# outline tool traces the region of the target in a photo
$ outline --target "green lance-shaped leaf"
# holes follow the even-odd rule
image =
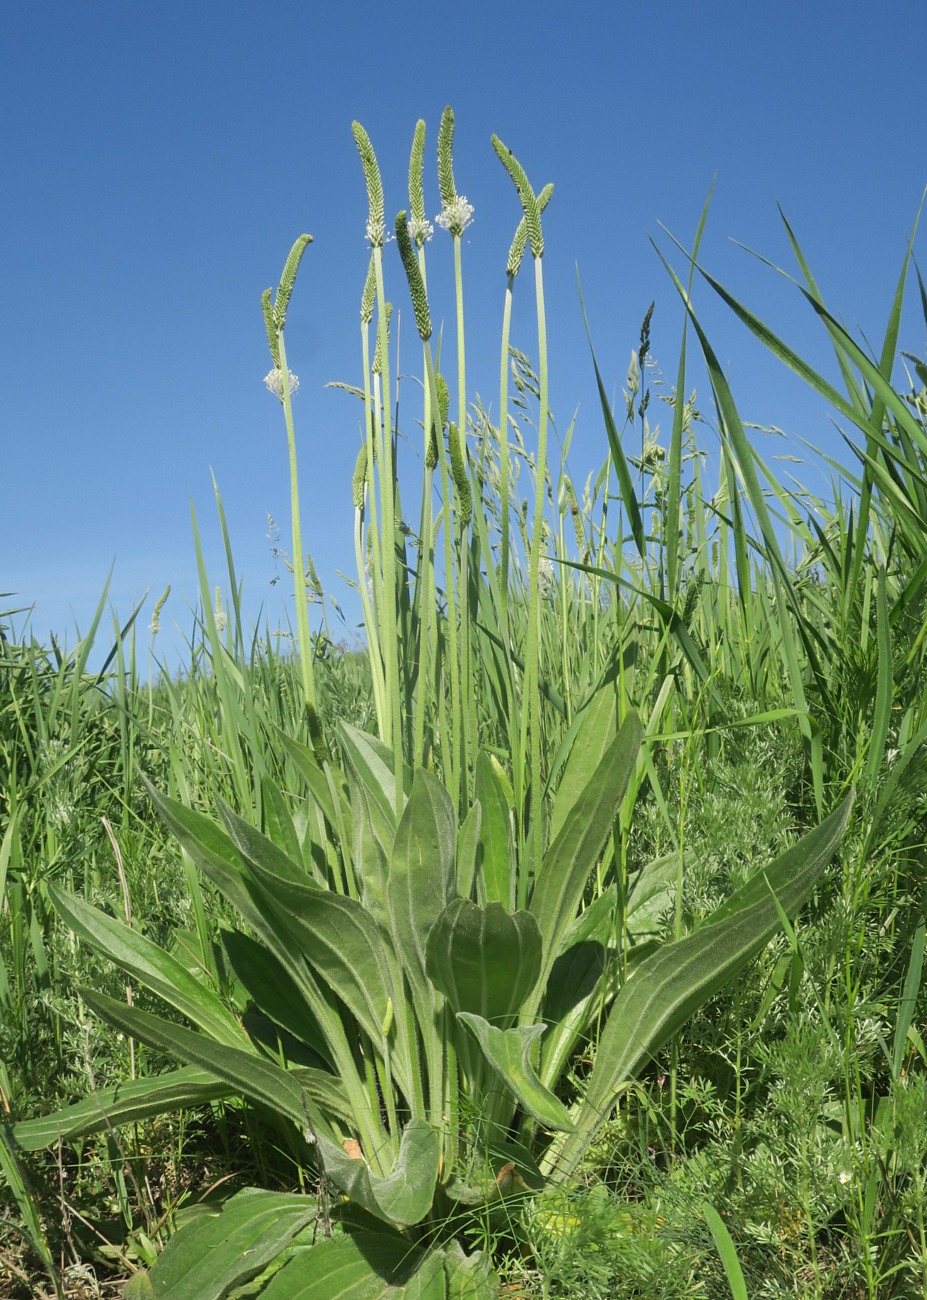
[[[451,106],[446,106],[443,112],[439,129],[437,151],[437,163],[439,190],[443,207],[448,208],[456,201],[457,194],[453,171],[452,150],[455,121]]]
[[[405,1236],[365,1231],[319,1240],[307,1249],[298,1251],[261,1292],[262,1300],[413,1300],[446,1300],[447,1294],[444,1272],[444,1252],[440,1250],[422,1251],[411,1246]],[[483,1293],[464,1293],[466,1300],[484,1300]]]
[[[330,1052],[320,1025],[304,993],[280,959],[264,944],[242,931],[222,929],[222,942],[233,971],[260,1013],[291,1035],[304,1050],[308,1048],[321,1061],[333,1068]]]
[[[491,139],[494,150],[513,181],[523,208],[532,255],[536,259],[543,256],[544,246],[541,222],[539,201],[533,190],[521,165],[512,153],[497,136],[493,135]]]
[[[304,872],[301,880],[281,865],[289,860],[227,809],[223,809],[224,818],[236,843],[243,839],[249,873],[276,914],[277,921],[297,942],[303,954],[322,981],[340,997],[375,1043],[380,1043],[388,1005],[395,1000],[382,933],[372,915],[358,900],[319,888]]]
[[[444,1264],[447,1286],[447,1300],[497,1300],[500,1293],[499,1279],[492,1267],[491,1257],[487,1251],[479,1250],[467,1255],[457,1240],[453,1240],[445,1247]]]
[[[338,826],[341,817],[350,829],[349,793],[345,776],[327,759],[325,765],[332,780],[328,779],[313,750],[288,735],[278,727],[273,726],[272,733],[279,745],[283,748],[306,782],[312,798],[332,828]]]
[[[482,817],[481,805],[476,801],[461,824],[457,835],[456,868],[457,890],[461,897],[469,898],[472,893],[481,846],[480,834]]]
[[[528,230],[527,219],[523,216],[520,221],[508,255],[507,266],[507,275],[513,279],[517,276],[521,266],[528,239]],[[543,212],[546,208],[554,191],[553,183],[548,183],[542,189],[537,198],[539,211]]]
[[[409,164],[409,202],[411,215],[420,230],[424,231],[426,221],[423,186],[424,151],[426,131],[426,125],[423,119],[419,119],[415,126]],[[423,233],[421,242],[425,242]]]
[[[547,982],[542,1009],[542,1018],[549,1027],[542,1044],[539,1074],[545,1086],[554,1087],[560,1078],[577,1043],[590,1021],[601,1009],[611,947],[614,940],[617,899],[616,889],[612,886],[587,906],[565,936],[560,954],[553,966]]]
[[[382,247],[385,241],[385,209],[381,178],[376,156],[369,138],[363,126],[355,120],[352,124],[352,131],[361,162],[368,196],[369,213],[367,227],[367,236],[372,247]]]
[[[25,1151],[36,1151],[50,1147],[61,1141],[71,1143],[90,1135],[131,1123],[137,1123],[157,1115],[193,1108],[235,1094],[237,1089],[207,1070],[191,1065],[161,1075],[127,1082],[93,1094],[79,1102],[37,1119],[20,1122],[12,1126],[12,1135],[18,1147]]]
[[[352,1157],[342,1147],[323,1136],[318,1134],[318,1147],[326,1173],[351,1201],[379,1219],[400,1227],[407,1227],[420,1222],[431,1209],[440,1165],[440,1144],[435,1130],[424,1119],[413,1119],[403,1131],[398,1155],[390,1174],[380,1178],[369,1168],[365,1159]]]
[[[847,825],[853,796],[849,797],[821,824],[728,899],[693,935],[666,945],[640,963],[618,993],[600,1037],[576,1129],[555,1157],[557,1178],[566,1178],[574,1171],[588,1145],[606,1119],[620,1089],[686,1020],[760,951],[780,926],[779,909],[791,916],[806,901],[838,845]]]
[[[128,1006],[94,990],[79,987],[78,991],[91,1010],[126,1035],[136,1038],[150,1046],[209,1072],[232,1087],[239,1094],[266,1107],[273,1113],[291,1119],[302,1131],[309,1123],[316,1132],[329,1132],[328,1123],[319,1106],[319,1098],[328,1099],[329,1088],[316,1089],[314,1080],[326,1077],[313,1070],[288,1071],[273,1061],[257,1055],[252,1051],[233,1048],[217,1042],[209,1036],[168,1021],[133,1006]]]
[[[555,794],[550,825],[550,838],[554,840],[563,826],[567,816],[594,775],[597,767],[619,729],[617,682],[613,679],[605,682],[596,690],[584,708],[580,725],[572,744]]]
[[[286,800],[279,786],[265,773],[261,778],[261,791],[264,833],[295,863],[304,865],[306,861],[303,844]],[[307,563],[311,566],[311,556]],[[317,575],[312,580],[318,582]]]
[[[524,1025],[503,1030],[490,1024],[480,1016],[466,1012],[459,1012],[457,1017],[472,1033],[496,1076],[524,1109],[546,1128],[567,1131],[573,1130],[573,1123],[567,1110],[555,1095],[540,1082],[531,1059],[536,1053],[538,1040],[546,1032],[545,1024]]]
[[[515,881],[513,869],[512,826],[510,808],[505,789],[489,756],[481,750],[477,757],[475,783],[475,795],[481,807],[481,820],[480,835],[482,854],[478,884],[478,896],[485,902],[498,901],[507,910],[511,910],[515,900]]]
[[[397,948],[410,979],[419,991],[433,992],[426,978],[426,943],[429,932],[453,896],[455,883],[454,858],[456,843],[456,819],[450,797],[440,781],[423,768],[415,772],[411,795],[398,825],[391,853],[387,892],[389,911]]]
[[[397,245],[408,282],[418,331],[421,339],[424,343],[431,337],[432,329],[427,294],[419,265],[408,229],[407,213],[404,209],[397,214],[395,222]]]
[[[138,1293],[156,1300],[222,1300],[249,1282],[280,1256],[295,1236],[318,1217],[316,1198],[248,1188],[230,1198],[218,1214],[214,1211],[199,1214],[171,1237],[149,1275],[149,1289]]]
[[[213,990],[192,974],[175,958],[141,934],[56,886],[49,885],[49,896],[59,916],[78,937],[103,953],[132,978],[143,984],[220,1042],[240,1048],[247,1045],[241,1026]]]
[[[628,714],[617,734],[606,749],[594,772],[566,815],[562,827],[550,846],[540,866],[529,907],[538,920],[544,948],[545,968],[543,974],[545,980],[559,952],[562,939],[575,918],[587,882],[609,833],[633,771],[641,741],[641,724],[634,712]]]
[[[536,919],[529,912],[521,911],[511,915],[496,901],[483,908],[465,899],[459,898],[452,901],[437,920],[428,937],[426,958],[428,975],[432,982],[447,998],[454,1010],[472,1012],[495,1024],[514,1015],[537,984],[542,962],[541,938]]]
[[[320,893],[322,887],[309,874],[301,862],[296,862],[273,841],[251,824],[240,817],[222,801],[217,801],[218,810],[228,832],[249,875],[253,875],[253,866],[257,864],[284,880]]]
[[[361,792],[369,809],[375,833],[385,848],[389,850],[396,828],[396,782],[394,774],[392,752],[377,738],[343,721],[338,727],[347,765],[354,789]],[[408,792],[411,782],[411,772],[405,767],[403,774],[404,791]]]
[[[467,526],[472,516],[472,494],[466,462],[466,455],[464,441],[455,422],[450,422],[448,440],[450,457],[451,473],[458,499],[457,507],[458,517],[462,526]]]

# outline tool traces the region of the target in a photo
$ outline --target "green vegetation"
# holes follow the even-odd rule
[[[396,217],[392,259],[375,150],[360,124],[353,127],[368,194],[370,261],[360,302],[362,382],[341,386],[360,411],[361,442],[352,486],[356,567],[367,649],[349,653],[310,625],[310,604],[326,600],[301,538],[293,391],[285,343],[286,312],[312,237],[300,236],[262,304],[272,365],[266,384],[282,405],[291,469],[296,637],[247,632],[220,496],[215,495],[229,563],[225,588],[212,586],[198,541],[202,597],[182,678],[152,680],[160,601],[141,673],[134,614],[96,675],[87,670],[106,602],[75,651],[36,644],[8,610],[0,620],[0,1160],[8,1191],[0,1232],[0,1287],[6,1296],[234,1297],[649,1297],[921,1296],[927,1288],[927,1054],[923,1040],[925,777],[927,773],[927,364],[911,356],[910,392],[893,385],[909,247],[880,356],[865,354],[825,306],[790,228],[803,297],[829,333],[844,387],[838,392],[697,264],[704,216],[682,278],[665,262],[687,315],[664,440],[652,420],[651,312],[647,312],[617,411],[592,353],[608,457],[580,488],[569,471],[570,428],[553,459],[543,273],[543,218],[553,187],[537,190],[500,139],[491,144],[514,185],[496,417],[467,391],[462,236],[473,214],[453,175],[453,114],[446,109],[438,137],[438,183],[455,266],[454,339],[435,345],[427,276],[423,122],[413,135],[408,208]],[[719,294],[742,323],[829,400],[848,437],[848,467],[834,464],[831,500],[786,487],[757,455],[693,305],[694,288]],[[421,344],[421,409],[399,407],[389,319],[409,298]],[[512,298],[527,254],[534,277],[534,359],[511,343]],[[713,417],[684,397],[693,336],[707,368]],[[399,464],[399,431],[419,444],[420,483]]]

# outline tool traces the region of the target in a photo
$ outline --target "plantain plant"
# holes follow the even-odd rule
[[[320,1211],[317,1198],[251,1190],[233,1196],[219,1216],[201,1216],[175,1235],[151,1271],[133,1282],[136,1296],[219,1297],[255,1280],[266,1297],[329,1297],[337,1277],[340,1295],[491,1296],[497,1292],[489,1256],[464,1249],[476,1224],[494,1215],[511,1216],[518,1197],[574,1176],[622,1088],[690,1014],[754,955],[812,890],[847,824],[849,800],[773,864],[759,871],[693,934],[661,946],[631,946],[629,963],[616,961],[614,886],[584,908],[584,897],[634,771],[642,730],[634,712],[617,725],[615,693],[607,688],[592,700],[577,735],[553,809],[557,832],[540,861],[518,856],[507,794],[487,756],[477,757],[477,799],[461,821],[445,786],[427,769],[404,770],[397,790],[388,746],[344,724],[339,731],[340,764],[318,761],[311,747],[279,737],[305,778],[307,795],[294,807],[265,779],[263,833],[222,804],[217,821],[150,790],[164,823],[242,921],[221,934],[234,992],[230,1006],[212,986],[132,928],[59,888],[51,889],[54,907],[74,932],[182,1015],[188,1026],[84,988],[86,1003],[113,1027],[185,1063],[172,1073],[128,1084],[12,1130],[15,1143],[28,1150],[218,1097],[239,1096],[277,1117],[299,1162],[317,1169],[341,1195],[332,1214],[339,1229],[311,1245]],[[593,1068],[578,1094],[567,1085],[575,1052],[597,1020],[601,1025]]]
[[[271,737],[295,777],[285,795],[267,763],[255,762],[255,824],[218,801],[215,819],[148,787],[167,829],[237,919],[221,932],[222,956],[193,971],[131,927],[55,885],[48,894],[62,921],[170,1008],[169,1018],[84,988],[85,1002],[111,1026],[182,1063],[164,1076],[136,1080],[9,1131],[21,1150],[31,1150],[220,1098],[240,1098],[270,1115],[298,1168],[322,1176],[317,1197],[248,1189],[178,1230],[152,1269],[133,1278],[127,1296],[205,1300],[245,1293],[277,1300],[377,1296],[490,1299],[498,1290],[490,1252],[474,1243],[512,1226],[521,1197],[575,1178],[622,1090],[691,1014],[750,960],[810,895],[846,828],[850,799],[781,857],[756,873],[694,932],[660,944],[655,920],[676,887],[661,859],[631,876],[602,868],[606,846],[619,855],[643,772],[654,772],[626,684],[612,671],[578,703],[553,763],[542,761],[542,703],[556,694],[541,672],[548,408],[541,221],[551,187],[535,194],[518,162],[496,137],[493,147],[517,189],[523,212],[509,258],[500,401],[501,573],[494,568],[486,520],[473,505],[474,470],[468,458],[460,238],[473,210],[456,188],[451,161],[453,114],[444,113],[438,151],[443,223],[454,240],[458,357],[457,421],[448,420],[449,394],[432,355],[423,248],[427,235],[420,176],[425,127],[416,128],[408,206],[394,225],[423,348],[425,469],[417,568],[410,561],[400,515],[383,260],[386,215],[376,157],[363,127],[353,125],[368,191],[371,258],[361,309],[364,355],[363,440],[354,481],[355,538],[379,736],[342,723],[323,736],[306,610],[291,398],[297,382],[287,366],[284,333],[287,306],[309,235],[294,243],[275,296],[264,294],[264,316],[273,367],[266,381],[283,406],[290,457],[301,700],[309,744],[279,729]],[[529,247],[535,270],[539,413],[532,530],[521,520],[527,579],[509,586],[508,331],[512,282]],[[493,643],[512,779],[481,744],[475,713],[478,634]],[[647,596],[694,665],[702,663],[674,608],[680,581],[672,553],[661,597]],[[619,438],[602,403],[624,504],[644,562],[643,534]],[[683,414],[679,408],[666,513],[677,515]],[[577,1052],[592,1037],[594,1064],[582,1083],[572,1078]],[[647,729],[653,735],[673,680],[666,669]],[[439,470],[442,506],[433,518],[432,470]],[[367,333],[376,309],[376,358],[371,364]],[[596,579],[620,583],[617,573],[585,564]],[[474,600],[485,567],[492,600]]]

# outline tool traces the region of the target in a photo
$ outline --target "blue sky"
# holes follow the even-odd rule
[[[88,625],[112,563],[111,602],[121,617],[150,589],[139,625],[145,635],[154,599],[171,583],[158,650],[175,656],[198,592],[189,503],[196,504],[212,582],[226,581],[210,472],[222,493],[248,610],[284,617],[267,532],[268,511],[289,538],[289,485],[282,413],[261,382],[270,364],[259,304],[299,232],[313,233],[290,309],[286,347],[302,386],[296,402],[305,541],[327,586],[353,618],[353,602],[336,572],[353,570],[351,473],[359,435],[356,403],[326,381],[361,382],[358,307],[366,266],[364,185],[349,126],[355,117],[368,129],[383,172],[388,218],[406,204],[407,158],[416,119],[427,120],[426,196],[434,214],[440,209],[432,159],[443,106],[454,106],[456,186],[476,207],[464,248],[469,389],[494,409],[505,260],[519,212],[512,187],[489,146],[495,131],[517,155],[535,186],[556,183],[545,224],[552,409],[561,430],[579,407],[569,464],[579,483],[607,454],[575,284],[578,267],[605,384],[619,392],[646,307],[655,300],[651,348],[669,383],[674,375],[682,322],[677,296],[648,241],[665,227],[690,244],[711,180],[716,180],[702,262],[820,367],[832,371],[826,339],[796,291],[732,243],[734,238],[792,269],[776,203],[786,211],[832,308],[877,347],[927,174],[922,55],[927,26],[924,0],[891,3],[675,0],[661,4],[521,3],[392,8],[363,1],[339,8],[308,3],[37,2],[1,12],[4,204],[0,208],[3,509],[0,522],[0,608],[33,604],[32,631],[73,641]],[[829,414],[701,287],[695,298],[745,419],[772,424],[841,455]],[[451,240],[439,230],[428,250],[432,313],[452,327]],[[517,287],[514,343],[533,351],[534,326],[529,275]],[[923,353],[924,325],[912,292],[904,346]],[[408,369],[419,366],[410,311],[405,310]],[[407,307],[396,256],[392,296]],[[708,388],[695,370],[702,408],[710,409]],[[415,429],[412,388],[406,422]]]

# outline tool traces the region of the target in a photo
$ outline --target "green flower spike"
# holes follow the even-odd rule
[[[271,288],[265,289],[261,300],[266,331],[275,373],[282,376],[279,335],[284,330],[288,306],[301,260],[305,250],[312,241],[312,236],[304,233],[294,243],[287,258],[276,293],[273,298]],[[282,378],[279,384],[281,390],[278,394],[282,398]]]
[[[452,478],[458,498],[458,515],[460,523],[464,528],[469,523],[472,515],[472,493],[466,465],[466,454],[464,444],[456,423],[450,422],[448,438]]]
[[[377,332],[376,350],[372,369],[373,373],[377,375],[382,375],[384,368],[383,364],[384,360],[383,354],[383,339],[378,330]],[[393,304],[389,302],[385,303],[386,323],[386,343],[388,347],[391,320],[393,312]]]
[[[442,204],[442,212],[435,220],[454,237],[460,237],[472,221],[474,209],[465,196],[457,193],[452,164],[452,148],[454,128],[454,111],[448,106],[444,111],[438,136],[438,178]]]
[[[403,210],[397,214],[395,225],[397,244],[409,285],[417,327],[421,339],[424,343],[431,337],[432,331],[427,295],[418,262],[413,247],[408,226],[407,213]]]
[[[443,207],[448,208],[455,202],[457,195],[452,162],[452,149],[454,130],[454,114],[451,107],[447,106],[442,115],[438,138],[438,182]]]
[[[352,488],[353,503],[356,510],[363,510],[367,475],[367,447],[365,442],[360,448],[353,473]]]
[[[423,183],[424,150],[426,129],[424,120],[420,119],[416,125],[410,158],[409,175],[409,233],[417,248],[423,247],[424,243],[432,237],[433,229],[425,214]]]
[[[436,376],[436,385],[438,397],[439,411],[440,421],[439,419],[440,428],[443,430],[447,423],[449,408],[450,397],[449,390],[446,380],[439,371]]]
[[[523,216],[519,224],[509,252],[507,267],[507,275],[513,279],[518,275],[527,244],[528,236],[527,218]],[[549,183],[543,187],[537,199],[539,212],[543,212],[546,208],[554,191],[553,183]]]
[[[523,168],[512,153],[497,136],[493,135],[491,139],[494,150],[515,184],[525,215],[528,239],[533,257],[537,259],[543,257],[544,245],[541,225],[539,200],[532,189]]]
[[[582,518],[573,483],[568,477],[564,477],[564,484],[568,503],[573,522],[577,545],[582,554],[586,544]]]
[[[368,270],[362,295],[361,312],[362,325],[368,325],[372,319],[374,308],[376,289],[375,264],[373,254],[371,253]]]
[[[360,157],[368,195],[369,213],[366,231],[367,236],[372,248],[382,247],[386,241],[385,218],[385,211],[381,177],[375,154],[368,135],[359,122],[353,121],[352,131]]]

